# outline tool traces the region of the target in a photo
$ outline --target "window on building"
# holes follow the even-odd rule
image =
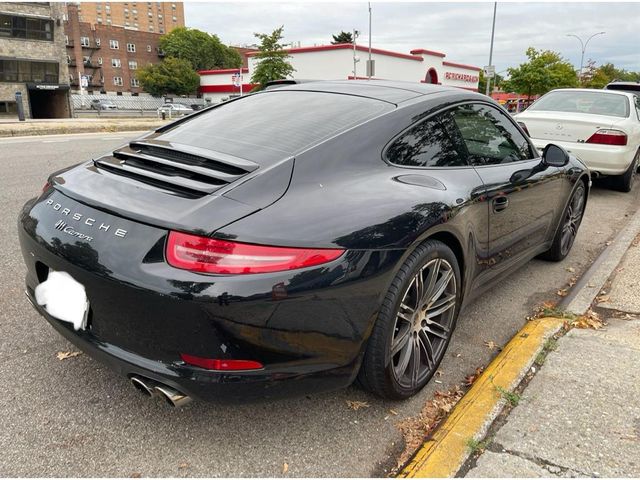
[[[110,49],[119,49],[119,41],[117,40],[110,40]]]
[[[95,45],[99,47],[101,44],[101,39],[99,38],[95,38]]]
[[[114,77],[113,78],[113,82],[115,86],[123,86],[123,81],[122,77],[116,76]]]
[[[162,34],[164,33],[164,30],[161,26],[159,29],[159,33]]]
[[[129,21],[125,21],[125,25],[126,27],[130,26],[130,25]]]
[[[147,52],[152,52],[152,47],[151,45],[147,45]]]
[[[121,68],[121,60],[117,58],[112,58],[111,61],[112,67],[115,68]]]
[[[0,37],[28,39],[33,40],[40,40],[53,41],[53,20],[0,14]]]
[[[130,70],[135,70],[138,68],[138,64],[136,60],[130,60],[129,59],[128,64]]]
[[[83,56],[83,62],[85,65],[89,65],[91,62],[91,57],[89,56]]]
[[[133,76],[130,80],[130,83],[131,87],[138,87],[140,86],[139,81],[137,78],[133,78]]]
[[[177,22],[177,17],[175,16],[172,17],[173,22]]]
[[[107,11],[110,11],[111,8],[110,5],[106,5],[105,8]]]
[[[1,101],[0,104],[0,116],[16,116],[17,114],[17,106],[16,102],[10,101]]]
[[[97,17],[97,22],[101,24],[103,21],[102,17]]]
[[[139,24],[136,22],[134,22],[134,27],[137,28],[139,27]]]
[[[150,10],[148,13],[148,17],[153,17],[153,14]]]
[[[108,18],[106,22],[107,22],[108,25],[111,25],[112,23],[111,19]]]
[[[136,51],[136,47],[135,44],[131,43],[127,43],[127,51],[133,53],[137,52]]]
[[[149,31],[153,32],[154,31],[154,27],[153,25],[149,25]]]
[[[65,35],[65,45],[69,45],[69,39],[68,35]],[[1,29],[1,25],[0,27]]]
[[[98,57],[97,61],[98,65],[103,65],[103,59],[102,57]]]
[[[39,62],[8,60],[0,60],[0,82],[35,82],[58,83],[59,79],[59,64],[50,62]]]
[[[176,4],[174,3],[172,3],[171,6],[172,9],[175,10],[176,10]]]
[[[96,10],[99,11],[103,10],[102,9],[102,6],[99,2],[96,6]]]
[[[162,14],[158,14],[158,18],[161,19],[163,18]]]
[[[124,8],[125,15],[126,14],[128,14],[129,10],[128,8]]]
[[[137,15],[138,11],[137,13],[137,9],[132,9],[132,13],[135,15]]]
[[[85,47],[89,47],[90,46],[90,42],[89,37],[80,37],[80,40],[81,46]]]

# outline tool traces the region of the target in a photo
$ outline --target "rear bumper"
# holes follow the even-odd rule
[[[542,151],[547,144],[552,143],[560,146],[577,157],[588,166],[591,172],[597,172],[603,175],[622,175],[629,167],[637,151],[637,146],[628,145],[622,146],[603,145],[556,141],[532,138],[532,140],[537,149]]]
[[[168,385],[195,398],[207,400],[238,401],[298,395],[342,388],[350,384],[357,373],[365,344],[375,319],[382,292],[386,291],[401,251],[380,252],[350,251],[329,264],[294,271],[243,276],[214,276],[197,274],[169,267],[163,257],[165,231],[113,217],[55,194],[56,200],[95,219],[127,230],[130,241],[115,241],[109,234],[84,226],[83,232],[95,232],[91,242],[80,241],[54,228],[60,213],[44,205],[43,199],[26,204],[18,224],[19,240],[27,269],[26,290],[36,309],[55,329],[76,346],[125,376],[140,375]],[[91,306],[88,329],[75,332],[71,325],[53,318],[33,300],[35,287],[45,279],[49,269],[66,272],[85,287]],[[254,360],[265,365],[261,370],[234,372],[211,371],[185,364],[180,357],[181,353],[207,358]]]

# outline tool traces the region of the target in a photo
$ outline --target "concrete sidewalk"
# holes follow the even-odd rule
[[[629,249],[617,269],[609,290],[600,296],[597,310],[608,325],[599,330],[572,330],[558,340],[556,348],[548,354],[543,364],[521,394],[518,404],[498,426],[494,426],[483,443],[485,450],[473,463],[465,477],[572,477],[576,476],[599,477],[640,477],[640,317],[640,235]]]
[[[81,119],[74,118],[70,119],[61,119],[29,120],[24,122],[10,121],[0,121],[0,137],[25,136],[32,136],[56,134],[103,132],[134,131],[144,131],[159,127],[171,121],[154,118],[83,118]]]

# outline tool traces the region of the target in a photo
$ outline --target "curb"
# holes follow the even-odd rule
[[[97,133],[113,133],[127,131],[149,131],[164,125],[166,123],[160,123],[150,122],[139,126],[128,124],[129,125],[105,124],[91,125],[91,127],[65,126],[56,127],[45,129],[4,129],[0,128],[0,138],[12,138],[26,136],[38,136],[62,134]]]
[[[563,327],[564,319],[550,317],[531,320],[517,333],[477,379],[471,388],[456,405],[442,425],[437,429],[432,438],[423,444],[405,468],[398,474],[399,478],[429,477],[454,477],[471,453],[468,445],[469,440],[482,438],[506,402],[498,390],[498,387],[510,392],[519,384],[532,365],[538,353],[542,350],[547,339],[554,335]]]
[[[609,246],[603,251],[589,268],[583,274],[567,296],[563,298],[558,307],[578,315],[584,314],[591,306],[597,296],[624,256],[633,241],[640,231],[640,209],[638,209],[629,220],[627,224],[616,236]]]

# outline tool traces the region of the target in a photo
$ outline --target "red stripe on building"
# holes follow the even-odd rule
[[[483,70],[479,67],[469,65],[456,63],[445,61],[443,61],[443,66],[447,66],[460,68],[474,70],[478,71]]]
[[[223,85],[202,85],[198,88],[200,93],[239,93],[240,89],[232,84],[225,84]],[[243,84],[243,93],[247,93],[257,86],[259,84]]]
[[[310,47],[294,48],[285,50],[286,52],[291,54],[300,53],[317,52],[345,49],[350,50],[354,49],[352,44],[337,44],[335,45],[329,45]],[[371,48],[371,52],[376,54],[383,55],[417,61],[423,61],[423,58],[412,55],[409,55],[375,48]],[[368,47],[356,45],[356,51],[368,52],[369,51]],[[245,54],[249,57],[257,54],[255,53],[250,53]]]
[[[220,74],[237,73],[241,70],[237,68],[233,69],[224,69],[206,70],[202,70],[198,71],[198,74],[203,75]],[[248,73],[248,68],[243,68],[241,69],[242,73]]]
[[[440,52],[423,49],[415,49],[410,51],[411,54],[416,55],[424,54],[428,55],[437,56],[443,58],[447,55],[445,54]]]

